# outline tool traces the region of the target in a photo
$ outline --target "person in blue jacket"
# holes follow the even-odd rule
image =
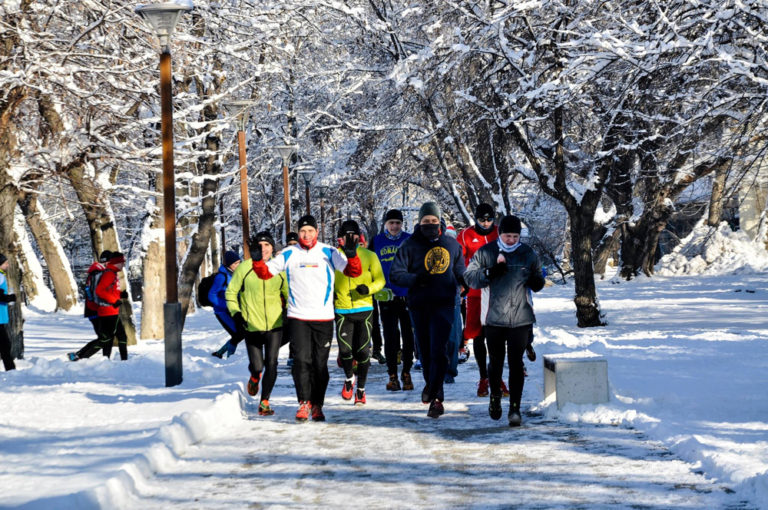
[[[422,402],[431,404],[427,415],[436,419],[444,413],[443,400],[443,385],[448,365],[447,346],[454,320],[457,291],[464,286],[463,275],[466,268],[461,247],[455,239],[445,235],[440,226],[440,208],[433,202],[427,202],[419,209],[419,222],[412,236],[399,247],[389,272],[390,280],[394,285],[408,288],[407,301],[411,316],[422,364],[422,370],[426,385],[422,393]]]
[[[0,356],[6,371],[14,370],[16,368],[13,357],[11,353],[11,343],[6,326],[9,322],[8,303],[16,301],[16,294],[8,294],[8,285],[6,275],[9,266],[9,262],[7,258],[4,254],[0,254]]]
[[[401,358],[403,366],[401,375],[402,383],[402,390],[414,390],[410,372],[413,365],[414,347],[414,336],[406,302],[407,288],[396,286],[390,280],[390,270],[399,247],[412,235],[402,230],[403,216],[401,210],[393,209],[386,212],[384,219],[384,231],[373,238],[368,248],[379,258],[386,281],[385,290],[390,291],[377,294],[378,307],[383,328],[384,346],[384,357],[386,361],[389,378],[386,389],[390,391],[397,391],[401,389],[397,374],[398,363],[397,358],[398,350],[402,352]]]
[[[230,314],[226,302],[225,293],[234,272],[241,260],[238,254],[233,251],[226,251],[224,257],[224,261],[215,277],[208,294],[208,299],[213,306],[215,316],[220,323],[231,337],[221,348],[211,354],[216,357],[222,358],[226,352],[227,357],[234,354],[238,344],[245,336],[244,332],[239,328]]]

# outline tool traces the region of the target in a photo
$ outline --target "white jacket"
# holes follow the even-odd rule
[[[342,252],[324,243],[318,242],[312,248],[308,250],[298,245],[287,247],[266,263],[269,273],[274,276],[285,270],[288,288],[287,316],[294,319],[319,321],[334,319],[334,275],[336,270],[343,272],[347,265],[347,258]]]

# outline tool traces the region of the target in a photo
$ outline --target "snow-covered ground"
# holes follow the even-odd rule
[[[145,342],[131,348],[128,362],[108,361],[99,356],[72,364],[63,357],[93,336],[88,323],[76,315],[27,312],[26,359],[18,362],[19,371],[0,373],[0,507],[45,508],[255,508],[354,504],[367,507],[586,508],[768,508],[768,273],[725,276],[664,276],[619,283],[599,281],[598,289],[609,324],[606,328],[576,329],[571,286],[549,286],[534,298],[538,321],[535,344],[540,360],[528,364],[529,373],[523,398],[524,426],[514,430],[487,417],[487,400],[474,396],[477,377],[474,359],[462,366],[456,384],[446,386],[446,416],[429,420],[417,392],[385,392],[385,367],[375,364],[367,385],[369,405],[359,409],[340,399],[341,374],[331,357],[331,379],[326,406],[327,423],[296,424],[292,381],[283,359],[272,400],[276,416],[258,417],[255,402],[244,393],[247,360],[242,346],[232,358],[218,361],[209,354],[224,338],[210,312],[200,311],[188,319],[184,335],[184,383],[165,389],[162,342]],[[607,358],[612,400],[606,405],[567,406],[559,411],[551,400],[543,400],[542,356],[588,350]]]

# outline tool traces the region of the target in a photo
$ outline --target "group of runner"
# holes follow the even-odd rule
[[[520,406],[524,377],[523,353],[529,349],[529,358],[536,357],[530,345],[535,320],[530,294],[545,285],[539,259],[529,246],[520,242],[521,222],[516,216],[506,216],[494,225],[495,212],[489,204],[480,204],[475,211],[476,223],[458,234],[443,223],[438,205],[430,201],[421,206],[413,234],[403,231],[403,213],[395,208],[385,213],[383,230],[367,243],[358,223],[349,219],[340,226],[335,247],[319,241],[316,219],[308,214],[299,219],[296,240],[277,253],[273,237],[267,232],[258,232],[249,243],[250,258],[241,262],[235,253],[229,251],[208,296],[218,319],[232,337],[214,356],[233,352],[238,341],[245,339],[249,361],[248,394],[256,396],[261,385],[259,415],[273,415],[269,400],[276,378],[280,345],[290,344],[292,372],[298,403],[296,421],[325,421],[323,407],[329,379],[328,360],[334,332],[338,343],[339,363],[345,375],[341,396],[357,405],[365,405],[367,376],[371,360],[372,333],[382,325],[388,391],[413,390],[414,357],[421,366],[424,383],[420,399],[429,406],[427,416],[437,418],[444,413],[444,382],[453,382],[459,353],[471,339],[480,372],[477,396],[489,396],[489,415],[496,421],[502,416],[501,400],[507,389],[502,377],[505,356],[509,365],[509,425],[520,425]],[[461,299],[466,296],[466,316],[462,336]]]
[[[482,203],[475,209],[475,224],[458,233],[444,223],[438,204],[429,201],[420,207],[413,234],[403,231],[403,213],[395,208],[385,213],[383,229],[367,243],[358,223],[350,219],[341,224],[335,247],[319,241],[317,223],[311,214],[299,218],[297,232],[288,234],[286,246],[279,252],[270,232],[258,232],[249,242],[250,259],[242,260],[234,251],[225,252],[222,265],[202,293],[230,338],[213,356],[231,355],[244,339],[249,362],[248,395],[257,396],[260,388],[259,415],[275,414],[269,401],[277,376],[279,347],[290,343],[291,368],[298,402],[296,421],[325,421],[323,407],[329,379],[328,360],[334,332],[338,343],[339,363],[345,375],[341,396],[357,405],[365,405],[367,376],[372,357],[388,365],[387,391],[415,390],[411,373],[415,361],[421,367],[424,383],[420,400],[429,406],[427,416],[437,418],[444,413],[444,382],[453,382],[459,361],[466,359],[467,343],[472,340],[479,371],[477,396],[489,398],[489,416],[496,421],[502,417],[501,397],[509,394],[509,426],[521,425],[520,404],[524,379],[523,354],[527,348],[529,360],[536,357],[531,345],[534,317],[531,296],[545,285],[540,260],[529,246],[520,242],[521,222],[516,216],[504,216],[496,226],[494,207]],[[127,359],[125,333],[119,318],[119,307],[128,294],[120,288],[117,274],[126,262],[123,254],[106,252],[89,269],[86,285],[86,316],[92,320],[98,338],[68,357],[73,361],[90,356],[101,349],[109,357],[113,340],[117,336],[121,359]],[[384,354],[371,350],[373,334],[382,326]],[[509,391],[502,378],[505,355],[509,365]],[[459,313],[465,296],[465,318]]]

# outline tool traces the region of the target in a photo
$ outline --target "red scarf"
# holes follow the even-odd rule
[[[314,247],[317,243],[317,237],[315,237],[309,245],[305,244],[304,240],[300,238],[299,239],[299,245],[303,248],[307,250],[309,250]]]

